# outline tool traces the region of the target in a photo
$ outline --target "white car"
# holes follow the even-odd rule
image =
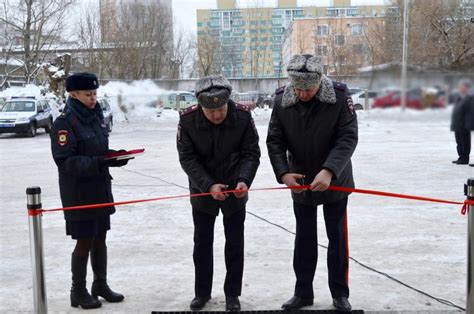
[[[29,137],[35,137],[38,128],[44,128],[47,134],[51,131],[53,120],[52,110],[47,100],[24,97],[20,98],[13,97],[6,101],[0,111],[0,133],[24,133]]]
[[[373,101],[376,96],[377,98],[377,92],[368,90],[367,89],[368,97],[366,101],[366,90],[362,89],[349,89],[349,94],[351,97],[353,101],[353,105],[355,110],[371,109]]]

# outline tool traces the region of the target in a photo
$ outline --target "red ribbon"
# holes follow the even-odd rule
[[[28,210],[28,215],[35,216],[45,212],[72,210],[90,209],[138,203],[182,198],[210,196],[216,194],[242,192],[241,190],[227,190],[222,192],[212,192],[192,194],[187,194],[161,197],[155,198],[135,200],[87,205],[74,206],[61,208],[45,209]],[[464,215],[468,212],[469,205],[474,207],[474,200],[467,199],[463,202],[454,201],[417,196],[413,195],[401,194],[372,190],[350,188],[338,186],[330,186],[327,190],[350,193],[354,193],[374,195],[395,198],[409,199],[421,201],[442,203],[449,204],[462,205],[461,214]],[[306,190],[310,188],[310,185],[300,185],[302,186],[263,188],[249,189],[248,192],[294,189],[301,189]]]

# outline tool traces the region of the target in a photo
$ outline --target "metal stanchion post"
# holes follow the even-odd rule
[[[466,313],[474,313],[474,206],[469,205],[468,218],[468,228],[467,263],[467,284],[466,307]],[[465,187],[465,193],[469,200],[474,200],[474,178],[469,178]]]
[[[27,205],[29,221],[30,250],[32,263],[33,285],[34,307],[34,313],[47,314],[47,301],[45,280],[44,273],[43,241],[42,224],[42,214],[33,211],[42,208],[41,199],[41,191],[40,187],[28,187],[26,191],[27,197]]]

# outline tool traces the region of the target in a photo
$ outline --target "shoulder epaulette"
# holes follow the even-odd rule
[[[249,112],[251,111],[251,107],[248,105],[237,103],[235,103],[236,108],[239,110]]]
[[[275,90],[275,94],[278,94],[283,93],[286,87],[287,86],[282,86],[280,87]]]
[[[181,116],[189,114],[196,111],[198,108],[198,106],[196,105],[192,105],[194,106],[191,106],[187,108],[180,111],[180,114]]]
[[[337,90],[341,91],[345,91],[347,89],[347,85],[346,84],[334,81],[333,82],[333,87]]]

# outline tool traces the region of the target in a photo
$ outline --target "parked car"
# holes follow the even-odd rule
[[[433,93],[431,89],[414,88],[407,92],[406,103],[406,107],[414,109],[436,108],[440,108],[444,107],[444,103],[442,98],[438,97],[437,93]],[[384,108],[397,107],[401,105],[401,93],[398,89],[397,91],[390,91],[384,95],[379,97],[375,97],[372,108]]]
[[[197,105],[197,99],[193,93],[185,91],[179,91],[177,92],[173,92],[162,95],[159,100],[160,104],[163,109],[167,109],[182,110],[194,105]]]
[[[43,99],[37,99],[33,97],[24,97],[20,98],[12,97],[5,102],[0,112],[0,133],[25,133],[28,137],[32,137],[36,136],[38,128],[44,128],[47,134],[51,131],[53,120],[52,110],[47,100]]]
[[[255,91],[250,91],[248,92],[240,93],[236,93],[232,94],[231,98],[237,103],[248,106],[252,109],[257,108],[263,108],[267,106],[272,109],[273,105],[273,99],[270,95],[263,92]]]
[[[2,109],[4,104],[5,104],[6,100],[6,98],[4,97],[0,97],[0,111]]]
[[[367,109],[371,108],[374,100],[377,96],[377,92],[373,91],[367,90],[367,102],[366,99],[366,90],[362,89],[349,89],[349,94],[351,97],[353,101],[353,105],[355,110],[360,110]]]
[[[104,117],[104,122],[109,133],[112,132],[113,122],[113,113],[110,104],[109,99],[105,97],[102,97],[97,99],[97,103],[102,109]]]

